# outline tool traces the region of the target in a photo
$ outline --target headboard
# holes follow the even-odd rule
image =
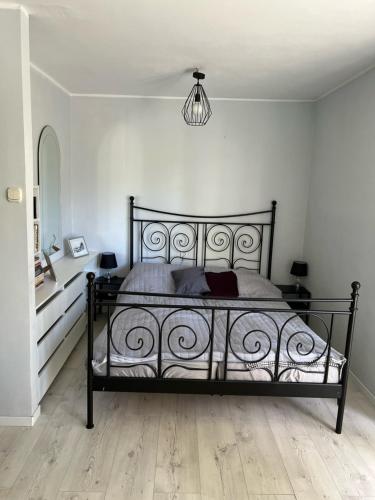
[[[260,211],[230,215],[208,216],[182,214],[152,209],[135,205],[134,197],[130,196],[130,237],[129,244],[130,268],[133,268],[135,256],[139,262],[156,261],[167,263],[183,263],[188,262],[192,265],[212,265],[225,266],[232,269],[244,268],[253,270],[266,276],[270,279],[271,275],[276,209],[277,201],[272,201],[270,209]]]

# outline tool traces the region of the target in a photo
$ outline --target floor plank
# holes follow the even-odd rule
[[[201,495],[199,494],[183,493],[155,493],[153,499],[154,500],[201,500]]]
[[[123,398],[126,404],[125,411],[125,417],[136,417],[141,414],[145,416],[150,416],[159,417],[161,413],[164,400],[168,400],[172,395],[167,394],[127,393]]]
[[[56,500],[104,500],[105,496],[103,492],[86,492],[82,491],[76,492],[69,491],[71,492],[60,492]]]
[[[301,421],[295,421],[291,418],[291,412],[287,410],[293,403],[291,399],[268,398],[262,398],[261,403],[264,407],[269,422],[278,447],[281,454],[296,497],[298,499],[309,499],[313,500],[326,499],[342,500],[339,492],[330,474],[310,437],[308,429],[305,429]]]
[[[84,388],[83,369],[70,373],[68,378],[63,377],[63,383],[59,382],[59,404],[50,417],[44,415],[42,405],[42,417],[47,419],[47,423],[43,432],[31,451],[25,463],[10,490],[10,499],[32,498],[45,499],[55,498],[58,493],[61,482],[75,451],[77,442],[84,428],[81,401],[84,401]]]
[[[201,485],[201,493],[203,498],[222,499],[247,499],[247,489],[233,426],[230,419],[221,417],[202,417],[197,420],[200,471]]]
[[[82,433],[77,443],[76,450],[69,465],[60,489],[64,491],[106,491],[111,473],[112,465],[118,441],[118,430],[121,425],[123,417],[123,411],[113,393],[105,393],[95,400],[96,420],[94,429]]]
[[[330,427],[330,421],[332,424],[332,415],[325,400],[318,400],[298,399],[290,409],[294,419],[299,419],[304,421],[305,427],[309,429],[309,434],[315,446],[323,460],[337,488],[342,496],[375,496],[375,476],[368,464],[357,451],[351,440],[347,438],[345,429],[343,435],[337,435]],[[352,403],[348,402],[348,406]]]
[[[196,411],[198,419],[202,417],[220,418],[224,417],[230,419],[231,417],[229,406],[230,405],[231,397],[229,396],[225,397],[218,395],[192,395],[191,397],[195,403]]]
[[[140,415],[137,417],[125,417],[120,432],[118,435],[118,444],[117,451],[115,456],[108,488],[105,498],[115,500],[123,499],[136,500],[148,500],[153,498],[159,421],[159,417],[151,416],[143,417]]]
[[[199,456],[195,406],[192,400],[189,396],[173,396],[168,398],[163,406],[163,411],[160,418],[158,448],[155,481],[155,492],[160,493],[183,494],[189,493],[200,494]]]
[[[360,497],[354,496],[356,497],[350,496],[344,496],[343,495],[342,500],[374,500],[375,498],[375,497],[371,496],[373,497]]]
[[[375,463],[374,459],[375,449],[375,406],[360,393],[355,394],[350,394],[345,413],[345,417],[343,431],[344,434],[353,444],[358,453],[367,464],[375,478]],[[334,412],[334,408],[330,400],[327,405],[331,412]]]
[[[46,423],[45,418],[40,418],[35,427],[13,428],[4,429],[1,438],[1,448],[0,475],[0,488],[10,488],[14,483],[16,479],[32,450],[35,444],[43,433]]]
[[[293,495],[277,495],[279,494],[272,495],[274,494],[270,495],[266,494],[267,495],[254,495],[250,494],[249,496],[249,500],[295,500],[295,496]]]
[[[278,450],[276,442],[266,419],[264,411],[260,403],[259,398],[241,397],[231,398],[230,407],[232,418],[248,491],[251,494],[269,495],[272,494],[293,494],[293,489],[291,485],[281,456]]]
[[[56,415],[50,423],[45,432],[34,448],[31,458],[40,464],[39,470],[32,479],[32,484],[29,496],[30,499],[49,500],[56,497],[59,491],[60,485],[66,471],[72,459],[80,435],[82,431],[81,426],[78,422],[74,422],[68,418],[62,418],[62,410],[57,409],[54,415]],[[66,417],[65,411],[64,416]]]

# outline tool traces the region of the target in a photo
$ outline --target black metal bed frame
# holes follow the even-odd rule
[[[114,299],[100,302],[106,309],[107,336],[106,343],[107,359],[105,375],[95,375],[93,369],[94,315],[97,304],[97,293],[94,273],[87,273],[88,284],[88,361],[87,384],[87,429],[93,428],[93,391],[106,391],[184,393],[331,398],[337,399],[338,405],[336,432],[341,433],[344,413],[355,319],[358,303],[360,283],[352,282],[350,298],[294,299],[294,302],[316,304],[320,307],[304,310],[276,309],[274,303],[284,303],[285,299],[246,298],[228,299],[233,306],[225,307],[211,304],[223,298],[210,298],[210,305],[182,305],[139,303],[131,299],[135,296],[198,298],[193,296],[121,291],[114,292]],[[134,205],[134,197],[130,197],[130,268],[134,265],[135,236],[139,235],[137,247],[139,261],[156,260],[169,263],[186,261],[194,265],[206,265],[211,262],[224,261],[229,268],[237,269],[243,267],[260,272],[265,269],[267,278],[271,278],[276,208],[276,201],[272,202],[271,209],[232,216],[209,217],[174,213],[151,209]],[[228,380],[227,375],[231,370],[228,366],[228,353],[232,354],[241,361],[245,361],[232,347],[232,340],[240,334],[237,328],[238,319],[253,315],[262,315],[267,318],[275,329],[277,341],[274,371],[266,370],[272,381],[252,381]],[[314,363],[326,357],[323,382],[284,382],[279,379],[288,368],[280,369],[280,355],[281,343],[287,323],[296,316],[313,318],[323,324],[326,337],[324,349],[309,363]],[[154,323],[154,331],[142,325],[130,328],[125,335],[126,347],[136,354],[144,345],[143,335],[148,335],[152,345],[147,355],[157,352],[157,367],[144,363],[153,373],[153,377],[113,376],[110,370],[120,365],[111,363],[111,348],[118,352],[112,337],[112,328],[119,315],[136,310],[140,310],[149,315]],[[328,376],[334,327],[334,321],[337,315],[348,319],[345,342],[345,363],[340,381],[336,383],[328,383]],[[198,359],[208,354],[208,368],[188,368],[207,372],[207,378],[170,378],[165,376],[168,369],[163,369],[162,339],[167,339],[171,358],[177,362],[171,366],[185,367],[178,362]],[[199,316],[205,326],[207,341],[203,350],[198,355],[181,357],[172,346],[173,335],[181,348],[188,353],[196,345],[197,333],[184,323],[170,328],[166,319],[181,312]],[[226,329],[223,379],[212,378],[213,362],[213,347],[215,335],[215,316],[220,311],[226,314]],[[290,335],[286,344],[288,355],[295,369],[298,365],[290,346],[291,338],[299,334],[296,350],[299,356],[307,356],[315,352],[315,340],[308,331],[300,331]],[[255,356],[262,351],[259,340],[248,345],[254,330],[245,332],[241,340],[243,351]],[[266,357],[271,349],[271,338],[268,331],[261,331],[268,350],[256,360],[247,363],[257,363]],[[237,302],[273,302],[273,307],[239,306]],[[271,313],[287,313],[287,318],[280,328],[273,319]],[[155,312],[159,308],[169,313],[161,322]],[[268,229],[268,252],[264,254],[264,243]],[[121,310],[111,319],[111,310],[115,306]],[[143,211],[148,213],[147,217],[135,216]],[[139,363],[132,365],[127,364],[121,368],[143,365]],[[245,216],[248,220],[257,216],[256,221],[244,221]],[[186,328],[191,338],[187,339]]]

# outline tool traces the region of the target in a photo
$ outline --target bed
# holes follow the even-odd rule
[[[93,315],[97,297],[93,272],[88,274],[88,404],[87,427],[93,428],[93,390],[100,390],[292,396],[337,398],[338,404],[336,432],[341,433],[355,316],[357,310],[359,283],[353,282],[349,298],[311,299],[311,309],[297,312],[291,309],[282,298],[280,290],[270,282],[276,215],[276,202],[272,202],[271,209],[232,216],[207,217],[164,212],[134,205],[132,196],[130,202],[130,271],[113,300],[105,300],[106,326],[94,342],[93,333]],[[205,271],[220,272],[226,267],[235,273],[238,286],[238,298],[199,295],[176,295],[172,272],[189,266],[203,266]],[[345,336],[345,349],[343,355],[333,347],[333,335]],[[339,315],[340,328],[337,332],[333,324]],[[346,329],[342,329],[343,319],[347,320]],[[302,320],[309,316],[309,326]]]

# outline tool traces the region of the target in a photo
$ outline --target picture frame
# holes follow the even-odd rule
[[[53,266],[53,262],[51,261],[51,257],[47,252],[43,250],[44,257],[47,265],[45,269],[44,270],[45,273],[49,271],[50,277],[52,280],[57,282],[58,280]]]
[[[89,253],[85,240],[83,236],[78,236],[76,237],[67,239],[68,243],[71,253],[74,258],[77,258],[88,255]]]

